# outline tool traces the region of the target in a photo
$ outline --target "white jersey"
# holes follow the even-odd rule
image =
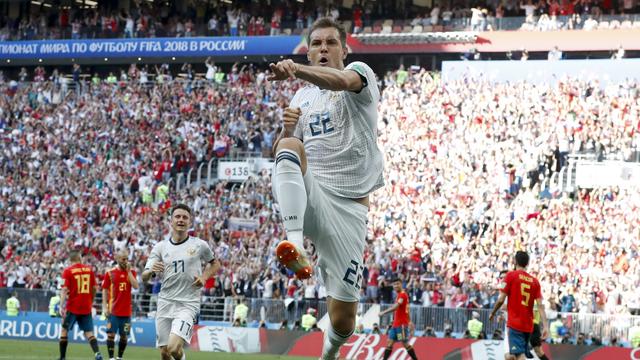
[[[384,185],[383,174],[383,156],[377,145],[377,110],[380,94],[374,73],[369,66],[362,62],[354,62],[345,67],[357,72],[363,78],[364,86],[360,92],[322,90],[314,85],[309,85],[298,90],[291,101],[290,108],[300,108],[302,114],[295,129],[294,136],[302,140],[304,144],[308,167],[321,186],[331,194],[346,198],[361,198]]]
[[[196,237],[190,237],[185,241],[179,244],[174,243],[169,235],[166,239],[158,243],[154,246],[145,266],[145,270],[150,270],[155,262],[160,261],[164,263],[164,272],[161,274],[162,278],[161,289],[158,297],[163,300],[193,304],[197,303],[199,306],[201,295],[201,289],[192,285],[196,277],[202,274],[203,263],[210,263],[214,258],[213,252],[206,242]]]

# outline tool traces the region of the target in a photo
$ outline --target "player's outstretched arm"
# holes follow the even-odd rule
[[[335,91],[360,91],[364,84],[359,74],[352,70],[340,70],[328,67],[320,66],[314,66],[299,64],[288,59],[280,61],[276,64],[271,63],[270,67],[273,74],[269,76],[268,80],[273,81],[298,78],[309,82],[323,89]]]
[[[396,310],[400,306],[398,305],[400,304],[396,303],[387,309],[379,313],[379,317],[381,317]]]
[[[490,315],[489,320],[492,321],[493,321],[494,318],[497,311],[501,308],[505,301],[507,296],[504,292],[500,292],[499,298],[498,298]]]

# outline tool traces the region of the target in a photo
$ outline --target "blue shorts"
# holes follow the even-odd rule
[[[517,355],[524,354],[528,356],[530,355],[530,352],[528,346],[531,334],[508,328],[508,333],[509,353],[512,355]]]
[[[107,322],[106,329],[106,333],[114,333],[117,331],[120,336],[128,336],[130,332],[131,324],[131,317],[125,317],[110,315]]]
[[[407,326],[401,326],[399,327],[394,327],[389,330],[388,337],[390,340],[404,342],[405,344],[408,340],[409,332],[409,330]]]
[[[74,314],[68,311],[62,323],[62,327],[68,331],[72,329],[77,322],[79,328],[84,332],[88,332],[93,331],[93,320],[91,314],[79,315]]]

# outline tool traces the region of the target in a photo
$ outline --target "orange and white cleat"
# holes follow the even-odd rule
[[[310,278],[314,274],[310,263],[304,251],[298,248],[292,243],[288,241],[281,241],[276,248],[276,255],[280,263],[287,268],[295,273],[298,279],[302,280]]]

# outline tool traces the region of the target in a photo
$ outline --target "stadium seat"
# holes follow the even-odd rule
[[[402,32],[407,33],[413,32],[412,31],[412,26],[410,25],[406,25],[402,28]]]
[[[433,26],[429,25],[423,27],[423,32],[427,33],[428,32],[433,32]]]
[[[392,32],[394,33],[398,33],[402,32],[402,27],[400,26],[393,26]]]
[[[619,21],[617,20],[612,20],[609,25],[609,29],[617,29],[621,27],[621,25]]]
[[[373,27],[379,26],[381,29],[383,25],[383,20],[376,20],[375,22],[374,20]]]
[[[384,21],[382,25],[384,29],[385,26],[391,27],[393,24],[393,19],[388,19]]]
[[[293,34],[296,35],[301,35],[304,31],[304,29],[295,28],[293,31]]]
[[[292,29],[288,28],[284,29],[283,28],[282,34],[285,35],[291,35],[292,33]]]
[[[364,34],[368,34],[372,33],[372,27],[368,26],[367,26],[363,28],[363,32]]]
[[[639,29],[640,27],[640,20],[636,20],[633,24],[632,28],[633,27],[635,29]]]
[[[382,31],[382,26],[374,26],[373,29],[373,33],[381,33]]]
[[[633,25],[631,21],[629,20],[625,20],[621,23],[620,28],[623,29],[629,29],[633,28]]]
[[[607,21],[603,21],[599,23],[597,27],[599,29],[609,29],[609,22]]]
[[[390,34],[392,31],[392,27],[387,25],[386,25],[382,27],[382,31],[379,33],[384,34]]]
[[[412,28],[411,32],[414,33],[422,33],[423,30],[423,26],[419,25],[416,25]]]

